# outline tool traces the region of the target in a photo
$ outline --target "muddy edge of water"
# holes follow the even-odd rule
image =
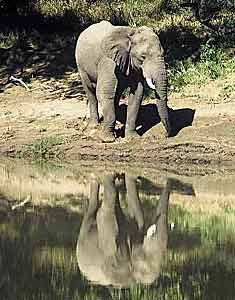
[[[147,167],[136,167],[125,164],[98,164],[94,165],[94,162],[80,162],[78,161],[70,163],[34,162],[12,159],[0,159],[0,171],[1,181],[0,186],[1,194],[8,199],[15,201],[22,201],[30,197],[34,205],[50,205],[55,206],[60,205],[71,208],[76,203],[75,199],[88,199],[89,195],[89,181],[92,175],[102,178],[103,175],[113,173],[121,175],[127,174],[137,178],[143,179],[151,183],[151,186],[164,186],[167,180],[171,178],[184,184],[190,185],[195,192],[190,196],[190,202],[188,196],[173,194],[172,200],[181,205],[192,207],[196,210],[201,207],[209,208],[213,204],[217,210],[223,210],[225,204],[232,207],[235,196],[235,190],[232,185],[235,179],[235,173],[224,169],[210,169],[204,170],[199,168],[196,170],[184,169],[184,173],[179,170],[174,172],[165,169],[165,170]]]

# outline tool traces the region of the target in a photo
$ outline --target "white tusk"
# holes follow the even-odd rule
[[[152,81],[152,79],[148,78],[146,78],[146,81],[148,85],[151,89],[155,90],[155,86]]]
[[[150,239],[156,232],[157,228],[156,224],[152,224],[148,229],[147,232],[146,237],[147,235],[147,239]]]

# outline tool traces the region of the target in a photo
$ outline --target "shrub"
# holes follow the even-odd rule
[[[60,154],[58,146],[59,146],[65,143],[62,137],[54,136],[50,136],[40,139],[36,140],[35,142],[26,146],[25,147],[19,154],[20,157],[29,156],[35,158],[43,158],[56,157]]]
[[[221,48],[213,46],[209,41],[201,46],[200,51],[200,55],[198,61],[196,61],[191,58],[189,58],[176,64],[175,68],[170,71],[170,82],[173,89],[177,89],[185,85],[190,84],[197,84],[201,85],[206,83],[210,80],[219,78],[219,77],[235,71],[235,57],[229,57],[226,52],[221,45]]]

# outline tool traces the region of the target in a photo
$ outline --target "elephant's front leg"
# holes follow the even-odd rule
[[[168,211],[169,199],[172,187],[171,182],[168,178],[166,184],[161,193],[159,202],[158,206],[156,210],[155,221],[148,229],[147,231],[147,235],[145,237],[144,244],[144,248],[147,254],[155,256],[154,255],[154,253],[159,252],[159,258],[162,253],[162,252],[166,250],[168,237],[168,228],[167,224],[168,216]]]
[[[143,98],[143,94],[144,90],[142,81],[139,81],[132,84],[128,101],[127,118],[125,132],[125,136],[128,137],[135,137],[137,136],[136,127],[136,122],[140,106]]]
[[[144,218],[143,211],[139,197],[138,191],[137,188],[137,178],[130,175],[126,174],[125,179],[127,192],[127,196],[126,198],[128,206],[128,211],[130,216],[134,219],[138,226],[138,230],[142,230],[144,226]]]
[[[115,98],[118,84],[118,80],[115,72],[116,66],[114,62],[110,59],[105,59],[100,62],[98,69],[98,76],[96,92],[97,98],[101,104],[102,108],[104,121],[103,122],[103,131],[101,136],[102,142],[114,142],[115,140],[114,131],[116,118],[115,111]]]

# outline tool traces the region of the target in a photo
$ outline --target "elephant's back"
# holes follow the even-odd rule
[[[75,55],[76,57],[77,64],[80,65],[84,62],[88,60],[91,61],[95,61],[99,59],[102,54],[101,47],[101,45],[102,41],[107,34],[112,31],[114,26],[110,23],[107,21],[101,21],[101,22],[94,24],[90,26],[81,33],[79,37],[77,42]]]
[[[114,27],[110,22],[106,21],[102,21],[98,23],[96,23],[91,25],[81,33],[78,39],[81,42],[84,38],[86,41],[87,37],[90,41],[95,40],[102,39],[108,33],[113,30]]]

